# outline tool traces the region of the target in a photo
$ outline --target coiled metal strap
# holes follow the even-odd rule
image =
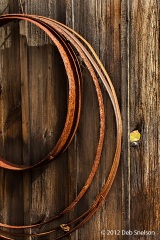
[[[93,214],[97,211],[104,201],[111,187],[116,174],[119,163],[121,148],[122,124],[120,111],[115,91],[110,79],[106,71],[95,52],[86,40],[84,39],[77,33],[68,27],[54,20],[40,16],[20,14],[9,14],[0,16],[0,27],[14,20],[25,20],[34,24],[43,30],[51,39],[57,47],[62,57],[68,78],[69,85],[68,96],[68,107],[66,121],[60,137],[53,149],[46,157],[36,164],[32,166],[19,166],[8,161],[0,157],[0,167],[12,170],[22,171],[41,166],[55,159],[66,150],[73,138],[78,126],[80,116],[81,102],[81,82],[82,76],[79,61],[77,57],[77,51],[88,69],[92,78],[96,91],[99,107],[99,117],[100,121],[99,138],[95,157],[91,171],[85,184],[73,202],[60,213],[53,217],[49,220],[42,223],[22,226],[16,226],[0,223],[0,227],[6,228],[6,230],[0,230],[3,235],[15,236],[19,237],[28,236],[40,236],[64,229],[66,232],[56,239],[60,239],[65,236],[70,234],[74,231],[79,228],[91,218]],[[14,232],[15,233],[9,233],[7,229],[30,229],[38,227],[54,221],[75,207],[75,206],[84,195],[91,184],[98,168],[101,156],[105,132],[105,112],[101,90],[99,83],[99,81],[103,84],[110,98],[115,113],[117,132],[117,138],[114,158],[110,172],[105,184],[93,203],[87,211],[77,218],[70,222],[54,228],[49,231],[31,234]],[[83,44],[86,44],[90,51],[90,52],[85,48]],[[100,77],[98,81],[97,75]]]

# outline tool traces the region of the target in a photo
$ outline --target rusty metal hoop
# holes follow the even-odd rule
[[[59,239],[70,234],[74,231],[79,228],[91,218],[93,214],[97,211],[104,201],[111,187],[117,171],[119,163],[121,148],[122,124],[120,111],[115,91],[110,79],[105,69],[92,48],[86,40],[73,30],[62,24],[54,20],[40,16],[21,14],[9,14],[0,16],[0,27],[14,20],[25,20],[35,24],[47,33],[48,35],[56,45],[59,50],[63,60],[68,77],[70,86],[69,93],[68,113],[63,131],[56,145],[46,158],[42,159],[37,165],[27,167],[23,166],[18,166],[5,160],[0,157],[0,167],[12,170],[28,170],[35,167],[42,166],[54,159],[65,151],[72,140],[77,129],[80,116],[81,100],[81,74],[80,65],[76,56],[75,49],[79,53],[90,73],[96,90],[99,107],[100,128],[99,133],[99,139],[95,158],[92,169],[85,184],[73,202],[60,213],[49,220],[42,223],[22,226],[16,226],[0,223],[0,227],[8,229],[22,229],[33,228],[44,225],[60,217],[75,207],[75,206],[84,195],[91,184],[98,168],[101,156],[105,131],[105,113],[102,93],[96,73],[98,75],[110,98],[115,113],[117,132],[117,139],[114,158],[110,172],[105,184],[93,203],[87,211],[72,221],[66,224],[63,224],[59,227],[46,232],[32,234],[22,233],[10,233],[5,230],[0,230],[5,235],[21,237],[24,236],[42,236],[58,230],[66,228],[70,230],[56,239]],[[89,52],[83,45],[80,40],[90,49],[91,55]],[[74,225],[71,229],[66,227]],[[1,235],[4,239],[6,237]]]

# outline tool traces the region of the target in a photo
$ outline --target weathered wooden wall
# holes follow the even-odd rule
[[[159,1],[153,0],[105,0],[34,0],[30,1],[22,0],[24,13],[41,15],[53,18],[71,27],[87,39],[96,51],[107,70],[114,84],[120,103],[123,121],[123,142],[121,163],[112,188],[103,206],[85,226],[71,236],[64,239],[79,240],[87,239],[94,240],[101,239],[106,240],[133,239],[158,239],[159,222],[160,174],[159,170],[160,112],[159,106],[160,96],[160,85],[158,79],[159,55]],[[1,58],[0,65],[0,154],[4,157],[17,163],[33,163],[47,154],[54,144],[62,129],[65,120],[67,101],[67,80],[62,61],[57,50],[42,31],[30,24],[16,22],[2,27],[0,34]],[[74,198],[82,187],[90,171],[94,159],[99,127],[96,94],[87,71],[84,67],[83,70],[84,79],[83,86],[83,100],[80,124],[75,138],[66,153],[57,160],[43,168],[37,169],[31,172],[16,173],[0,169],[0,221],[12,224],[29,224],[43,219],[47,220],[56,213],[65,208]],[[106,117],[107,122],[105,144],[99,170],[91,187],[79,204],[70,214],[59,220],[56,224],[65,223],[86,210],[91,204],[102,187],[111,167],[115,145],[115,121],[110,101],[103,90],[107,112]],[[122,230],[122,229],[156,231],[156,236],[107,235],[107,230]],[[17,13],[21,11],[18,0],[0,0],[0,13]],[[129,132],[137,128],[141,133],[141,139],[138,146],[130,147]],[[37,239],[55,239],[55,233]]]

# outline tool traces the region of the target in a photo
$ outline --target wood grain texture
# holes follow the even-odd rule
[[[78,1],[73,3],[74,10],[72,11],[74,22],[74,29],[78,32],[91,44],[98,54],[104,65],[106,66],[107,70],[112,77],[113,82],[116,82],[116,89],[119,93],[120,83],[120,53],[119,49],[120,41],[120,31],[119,27],[120,21],[120,1],[106,1],[108,2],[100,1]],[[82,186],[91,168],[95,154],[95,150],[97,142],[97,138],[99,125],[98,118],[96,95],[95,91],[92,86],[87,72],[84,68],[84,94],[83,92],[84,105],[82,111],[82,121],[80,124],[80,129],[77,135],[77,142],[80,149],[79,154],[80,162],[78,176],[78,189]],[[88,235],[88,231],[90,228],[89,235],[90,239],[116,239],[121,237],[119,236],[107,236],[107,229],[121,229],[121,198],[119,198],[121,191],[120,176],[118,173],[117,179],[109,195],[110,196],[106,201],[101,210],[81,229],[79,231],[77,239],[83,239]],[[111,165],[113,157],[115,140],[115,122],[112,108],[108,96],[107,97],[104,90],[103,92],[106,110],[106,135],[102,160],[98,171],[91,187],[82,201],[83,208],[79,208],[79,212],[82,212],[90,206],[103,185],[108,175]],[[80,23],[77,19],[84,19]],[[84,168],[87,162],[88,168]]]
[[[20,76],[21,74],[19,66],[20,62],[19,39],[20,39],[19,30],[19,23],[12,23],[7,26],[5,26],[1,32],[1,39],[2,43],[1,48],[1,91],[0,103],[1,107],[1,116],[0,120],[1,124],[1,132],[0,136],[1,142],[1,147],[0,151],[3,156],[8,159],[14,161],[18,164],[20,164],[23,162],[22,153],[23,140],[22,139],[22,121],[21,92]],[[0,173],[1,177],[1,199],[0,203],[1,219],[2,222],[6,222],[10,224],[19,224],[23,223],[23,218],[24,214],[23,209],[23,183],[19,180],[23,178],[23,173],[14,174],[14,172],[6,171],[1,169]],[[6,8],[3,1],[2,6],[8,11],[14,12],[18,8],[16,1],[10,2],[12,1],[6,3]],[[8,66],[7,68],[4,66]]]
[[[22,10],[26,13],[41,15],[52,18],[64,23],[78,32],[93,46],[107,70],[115,87],[120,102],[123,122],[123,139],[121,163],[111,191],[102,207],[86,225],[64,240],[81,240],[85,239],[96,240],[138,240],[158,240],[160,199],[159,145],[160,141],[159,125],[160,119],[159,99],[160,100],[158,44],[159,38],[159,3],[155,0],[135,0],[131,1],[127,0],[48,0],[44,1],[38,0],[27,1],[23,0],[23,9],[19,5],[19,1],[13,0],[1,0],[0,5],[0,13],[14,13]],[[32,24],[22,21],[9,24],[0,29],[0,130],[0,154],[8,159],[18,163],[29,164],[34,163],[43,158],[53,147],[61,133],[65,120],[67,108],[67,79],[62,60],[56,48],[42,31]],[[94,160],[99,131],[99,121],[98,104],[95,90],[87,69],[82,64],[83,82],[82,109],[80,123],[74,139],[65,154],[47,166],[28,172],[16,174],[12,172],[0,169],[0,221],[13,224],[27,224],[47,220],[67,206],[80,191],[88,176]],[[92,184],[86,194],[72,211],[54,223],[34,231],[44,231],[73,219],[88,209],[104,184],[111,166],[115,147],[115,120],[112,107],[108,96],[102,86],[106,113],[106,134],[100,166]],[[107,235],[107,230],[138,230],[155,231],[156,235],[152,236]],[[141,139],[139,145],[130,147],[129,132],[137,128],[141,133]],[[39,237],[26,237],[25,240],[37,239],[44,240],[53,240],[58,235],[54,233],[47,236]]]
[[[159,12],[158,1],[133,1],[130,5],[130,65],[130,124],[131,130],[138,128],[141,133],[141,141],[138,147],[131,148],[131,220],[130,218],[131,225],[131,229],[156,231],[158,233],[160,225],[158,212],[159,210],[159,198],[158,189],[160,177],[159,166],[160,161],[159,156],[159,138],[160,134],[159,130],[160,110],[159,106],[160,94],[159,89],[158,60],[159,18],[158,16]],[[148,239],[159,239],[158,235],[156,237],[151,235]],[[147,239],[146,236],[141,239]]]
[[[125,0],[121,2],[121,28],[120,26],[121,32],[121,109],[122,117],[123,131],[122,152],[121,156],[122,168],[122,229],[130,230],[130,144],[129,140],[130,126],[130,89],[129,78],[130,80],[129,71],[129,51],[130,47],[129,36],[129,1]],[[123,236],[124,239],[128,239],[131,237],[129,236]]]

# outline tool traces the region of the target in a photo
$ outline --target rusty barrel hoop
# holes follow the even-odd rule
[[[121,148],[122,124],[119,106],[115,91],[111,81],[105,69],[94,51],[87,41],[72,29],[54,20],[40,16],[20,14],[9,14],[0,16],[0,26],[2,26],[13,20],[26,20],[36,25],[46,32],[47,34],[58,48],[64,63],[68,79],[69,85],[68,108],[66,120],[61,136],[51,152],[43,159],[38,163],[32,166],[27,167],[25,166],[18,166],[0,157],[0,167],[12,170],[29,170],[35,167],[43,166],[60,155],[66,150],[73,138],[77,128],[80,116],[81,102],[81,84],[82,76],[79,61],[77,57],[77,51],[89,71],[96,90],[97,98],[99,106],[99,119],[100,123],[99,134],[99,138],[95,157],[91,171],[83,187],[80,191],[75,199],[61,212],[53,217],[49,220],[42,223],[22,226],[16,226],[0,223],[0,227],[7,228],[4,230],[0,230],[0,232],[6,235],[19,237],[30,236],[41,236],[49,234],[55,231],[65,230],[63,229],[69,229],[69,230],[55,239],[60,239],[68,235],[85,224],[100,207],[105,200],[115,178],[119,163]],[[115,154],[110,172],[103,187],[94,201],[87,211],[72,221],[50,230],[49,231],[31,234],[14,232],[10,233],[6,230],[16,229],[32,229],[49,223],[60,217],[74,208],[76,204],[78,204],[88,189],[92,182],[98,168],[101,157],[105,132],[105,112],[102,94],[97,73],[100,79],[100,80],[109,96],[115,113],[117,133],[117,139],[115,149]],[[87,45],[88,51],[83,45]],[[1,235],[4,239],[6,237]]]

